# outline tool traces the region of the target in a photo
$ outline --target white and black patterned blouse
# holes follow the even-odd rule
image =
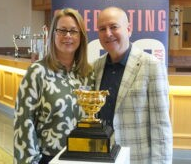
[[[73,93],[73,89],[79,88],[79,86],[84,85],[91,86],[94,90],[94,73],[92,72],[88,77],[84,78],[80,78],[80,76],[72,71],[68,72],[61,70],[57,73],[47,68],[43,60],[32,64],[28,69],[27,72],[22,81],[19,89],[15,107],[14,134],[14,162],[20,164],[29,163],[31,164],[38,163],[41,157],[41,153],[53,156],[57,154],[62,148],[66,146],[66,137],[74,128],[78,120],[85,114],[82,110],[77,104],[76,96]]]

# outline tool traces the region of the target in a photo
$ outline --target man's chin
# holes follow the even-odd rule
[[[104,49],[107,50],[109,52],[115,52],[116,51],[116,47],[112,46],[108,46]]]

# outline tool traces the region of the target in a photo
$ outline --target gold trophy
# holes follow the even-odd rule
[[[80,105],[87,115],[87,117],[83,118],[77,123],[77,127],[73,130],[67,138],[67,147],[65,153],[61,154],[60,159],[65,160],[74,160],[87,161],[110,162],[114,162],[120,150],[120,146],[115,144],[114,137],[113,129],[109,126],[107,126],[103,120],[95,118],[95,114],[99,112],[101,108],[105,103],[107,94],[108,96],[110,91],[106,90],[98,91],[93,91],[82,89],[77,89],[73,91],[77,96],[77,103]]]

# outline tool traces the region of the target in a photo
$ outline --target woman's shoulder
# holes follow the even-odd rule
[[[47,67],[44,59],[40,60],[34,62],[30,65],[28,69],[48,69],[48,67]]]
[[[27,70],[26,74],[30,74],[29,75],[33,73],[34,75],[34,73],[37,74],[43,74],[44,73],[45,75],[45,71],[46,73],[48,69],[44,61],[45,60],[39,60],[37,61],[36,61],[29,66]]]

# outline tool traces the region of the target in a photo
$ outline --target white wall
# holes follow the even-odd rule
[[[32,11],[31,0],[0,0],[0,47],[14,47],[12,40],[13,33],[14,34],[20,34],[21,30],[23,26],[30,26],[31,28],[31,34],[35,33],[39,33],[42,31],[42,27],[44,24],[44,11]],[[18,46],[30,46],[30,41],[28,40],[21,40],[23,41],[18,40]]]

